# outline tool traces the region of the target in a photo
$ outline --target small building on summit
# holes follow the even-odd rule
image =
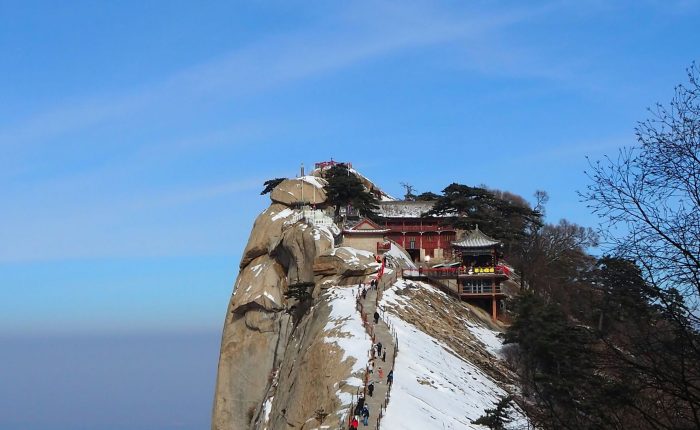
[[[363,218],[358,223],[351,227],[343,230],[343,245],[371,252],[378,255],[387,249],[386,235],[390,230],[382,227],[368,218]]]

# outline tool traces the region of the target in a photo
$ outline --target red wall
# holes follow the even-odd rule
[[[446,257],[451,251],[451,242],[455,240],[455,232],[452,228],[439,225],[438,221],[414,218],[407,218],[403,219],[389,219],[383,224],[392,231],[386,235],[390,239],[402,245],[406,250],[423,248],[428,256],[434,257],[434,250],[438,248],[442,248]],[[411,240],[413,240],[415,246],[411,248]]]

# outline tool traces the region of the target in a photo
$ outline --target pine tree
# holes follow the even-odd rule
[[[483,425],[492,430],[501,430],[505,428],[505,425],[512,421],[512,419],[509,415],[509,410],[513,398],[512,394],[504,396],[496,403],[494,408],[484,410],[484,415],[471,422],[472,424]]]
[[[440,197],[439,195],[429,191],[428,192],[424,192],[416,196],[415,195],[415,200],[418,201],[432,201],[436,200]]]
[[[440,216],[453,226],[460,229],[473,229],[477,225],[489,234],[503,241],[507,246],[512,243],[517,243],[527,237],[529,230],[542,224],[541,213],[530,208],[523,199],[512,194],[489,190],[483,187],[473,187],[457,183],[453,183],[443,190],[443,195],[438,198],[433,208],[424,215],[431,216]]]
[[[262,192],[259,194],[263,195],[269,193],[278,185],[287,178],[274,178],[276,179],[271,179],[264,182],[264,188]]]
[[[327,202],[335,207],[335,217],[339,218],[341,206],[352,205],[363,216],[376,221],[378,218],[377,212],[379,208],[377,198],[371,191],[367,190],[363,184],[357,176],[348,170],[347,166],[343,164],[336,164],[327,170],[324,175],[327,184],[324,188],[327,198]]]
[[[287,292],[285,294],[286,297],[295,299],[299,302],[293,307],[294,311],[293,315],[295,324],[297,324],[310,308],[312,303],[312,293],[315,287],[315,282],[299,282],[288,286]]]

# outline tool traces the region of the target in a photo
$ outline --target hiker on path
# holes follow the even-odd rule
[[[382,355],[382,361],[385,362],[386,360],[386,349],[384,349],[384,351]]]
[[[382,352],[382,348],[383,346],[381,342],[378,342],[376,345],[377,351],[377,355],[380,356]]]
[[[382,367],[379,367],[378,370],[380,380],[383,379],[383,371]]]
[[[360,415],[360,413],[365,403],[365,399],[362,395],[358,398],[358,402],[355,409],[354,414],[355,415]]]
[[[389,387],[391,387],[393,383],[393,369],[388,373],[387,378],[387,383]]]
[[[368,393],[370,397],[373,397],[374,386],[374,382],[370,382],[367,388],[368,389]]]
[[[378,311],[375,310],[374,316],[374,320],[375,324],[377,324],[379,320],[380,316],[378,312]]]
[[[364,427],[368,425],[369,414],[370,415],[369,409],[367,405],[365,405],[362,411],[363,423]]]
[[[359,421],[358,421],[357,417],[353,417],[353,419],[350,425],[350,430],[357,430],[359,425]]]

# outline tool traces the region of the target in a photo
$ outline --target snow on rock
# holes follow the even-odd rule
[[[393,241],[390,240],[391,246],[389,250],[384,253],[385,256],[391,256],[390,260],[394,260],[397,268],[408,269],[417,269],[417,267],[412,260],[409,254]]]
[[[382,201],[379,205],[379,214],[384,217],[393,218],[416,218],[421,217],[422,214],[432,209],[435,203],[434,201]]]
[[[502,340],[498,337],[498,333],[478,324],[466,323],[469,328],[469,330],[484,346],[486,350],[495,356],[502,358],[501,352],[503,345]]]
[[[328,254],[334,256],[341,256],[347,264],[360,264],[360,257],[364,257],[366,259],[370,259],[376,262],[374,254],[371,252],[350,247],[345,246],[341,247],[335,248]]]
[[[391,392],[391,401],[381,424],[382,428],[415,430],[438,429],[486,429],[470,422],[481,416],[486,408],[490,408],[507,393],[504,387],[513,388],[507,382],[495,380],[493,371],[485,371],[483,363],[466,356],[464,349],[456,350],[450,345],[408,321],[406,316],[415,311],[414,302],[421,296],[429,302],[434,292],[434,298],[443,299],[442,293],[425,284],[411,283],[399,280],[385,293],[380,305],[389,311],[384,316],[396,331],[399,342],[399,350],[394,369],[394,383]],[[494,354],[500,347],[501,343],[495,332],[474,321],[465,322],[456,317],[457,324],[479,340],[466,349],[482,350],[481,354],[486,354],[486,362],[499,360]],[[515,428],[527,423],[520,412],[512,412],[516,419],[509,427]],[[449,318],[450,311],[444,309],[440,318]],[[415,290],[422,296],[408,294],[406,288]],[[426,315],[414,315],[420,319],[425,319]]]
[[[286,208],[281,211],[280,212],[275,214],[274,212],[270,215],[274,215],[271,217],[272,221],[276,221],[280,219],[286,218],[294,214],[294,210],[293,210],[289,208]]]
[[[318,188],[324,188],[327,183],[328,182],[324,179],[316,176],[307,175],[299,178],[297,178],[312,185]]]
[[[274,398],[274,396],[268,398],[265,402],[263,406],[263,410],[264,416],[263,421],[265,425],[264,426],[264,430],[267,430],[268,428],[267,424],[269,423],[270,415]]]
[[[340,399],[344,408],[351,403],[351,394],[358,388],[363,386],[362,373],[368,361],[368,353],[373,343],[363,327],[359,312],[355,309],[355,292],[353,288],[336,286],[327,290],[328,299],[331,310],[329,321],[324,328],[325,334],[325,342],[337,345],[343,352],[342,362],[352,360],[351,376],[338,385],[337,395]]]

